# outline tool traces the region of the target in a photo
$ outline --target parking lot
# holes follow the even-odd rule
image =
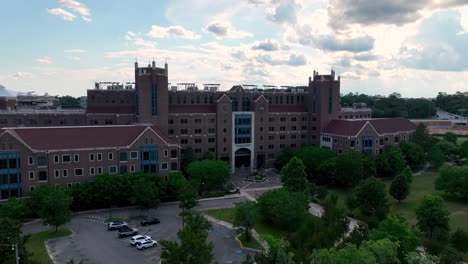
[[[102,212],[97,214],[88,215],[84,214],[73,218],[71,222],[66,226],[74,232],[71,236],[48,241],[48,247],[56,263],[66,263],[69,259],[82,260],[86,263],[113,263],[117,264],[132,263],[158,263],[161,252],[161,245],[144,250],[138,250],[129,244],[130,237],[122,238],[117,238],[117,231],[107,231],[107,226],[102,220],[108,217],[108,212]],[[149,213],[160,218],[162,223],[143,227],[139,225],[138,220],[129,221],[129,226],[138,228],[139,234],[151,236],[156,241],[177,239],[177,231],[182,225],[182,219],[178,216],[179,210],[177,204],[165,205]],[[209,239],[214,245],[214,260],[220,263],[241,263],[248,252],[240,247],[234,239],[235,231],[220,225],[213,224],[213,229],[209,231]],[[202,202],[199,209],[231,206],[240,199],[228,199]],[[127,218],[138,214],[138,210],[120,210],[113,213],[113,217]],[[25,227],[25,233],[38,231],[39,226]]]

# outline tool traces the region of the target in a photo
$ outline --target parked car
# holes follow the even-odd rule
[[[159,224],[160,222],[161,221],[157,218],[147,218],[143,220],[139,223],[143,226],[155,224]]]
[[[115,230],[119,229],[128,225],[128,223],[120,221],[118,222],[109,222],[108,225],[107,229],[110,230]]]
[[[137,243],[137,249],[141,250],[149,248],[156,246],[157,246],[157,241],[153,240],[146,240],[148,241],[144,241]]]
[[[121,228],[120,228],[118,232],[118,236],[121,238],[131,236],[137,235],[138,234],[138,230],[135,228],[130,228],[126,226]]]
[[[142,242],[146,240],[151,240],[151,237],[150,236],[136,235],[137,236],[133,236],[130,240],[130,245],[135,246],[138,242]]]

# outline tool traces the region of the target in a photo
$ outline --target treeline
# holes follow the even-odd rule
[[[454,94],[450,94],[439,92],[439,93],[436,98],[435,101],[436,106],[448,112],[456,114],[461,114],[465,116],[468,114],[468,92],[457,92]]]
[[[69,95],[65,96],[57,97],[61,106],[80,106],[81,99],[78,97],[67,96]]]
[[[410,118],[432,118],[436,113],[436,105],[434,101],[430,99],[420,98],[402,98],[400,93],[393,93],[388,96],[383,96],[377,95],[373,96],[355,93],[349,93],[341,96],[341,106],[351,106],[355,103],[365,103],[368,107],[372,108],[372,117],[377,118],[405,117]]]

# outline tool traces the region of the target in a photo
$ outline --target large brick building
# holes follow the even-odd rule
[[[140,67],[135,63],[135,87],[130,89],[88,89],[87,108],[80,110],[38,110],[28,111],[0,109],[0,125],[6,127],[0,133],[0,179],[1,199],[22,192],[25,196],[32,187],[44,184],[69,184],[92,178],[97,172],[110,173],[141,171],[160,173],[179,169],[179,157],[187,147],[192,147],[196,155],[201,158],[206,152],[212,152],[216,158],[230,163],[233,172],[251,172],[263,167],[271,167],[279,152],[286,147],[297,149],[305,145],[315,145],[329,148],[339,153],[349,148],[365,152],[369,151],[369,140],[373,141],[371,153],[378,153],[383,145],[409,139],[414,127],[407,119],[371,120],[371,110],[364,107],[340,108],[340,79],[332,70],[330,75],[320,75],[314,71],[306,86],[274,88],[270,86],[259,87],[247,85],[237,85],[226,91],[218,91],[215,85],[206,85],[203,90],[189,84],[183,91],[168,84],[168,64],[161,68],[157,67],[154,62],[146,67]],[[147,160],[142,159],[147,148],[157,154],[150,167],[146,166]],[[102,152],[102,160],[91,160],[91,154],[97,155]],[[63,170],[67,170],[68,179],[63,176]],[[130,155],[139,155],[134,161]],[[120,154],[127,153],[127,160]],[[78,162],[73,160],[78,154]],[[106,159],[111,154],[113,159]],[[78,169],[78,175],[73,173]]]

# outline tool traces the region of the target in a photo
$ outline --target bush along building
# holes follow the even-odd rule
[[[160,69],[154,61],[146,67],[141,67],[135,62],[135,82],[130,85],[112,85],[105,89],[98,85],[87,92],[86,108],[79,110],[13,110],[11,95],[8,99],[10,107],[0,111],[0,124],[3,128],[0,133],[0,178],[1,200],[13,196],[23,196],[37,186],[48,184],[75,184],[103,173],[118,174],[128,172],[147,172],[161,175],[179,169],[179,160],[185,149],[191,147],[199,159],[208,152],[230,164],[233,173],[250,173],[260,168],[271,167],[280,151],[287,146],[295,150],[307,144],[329,148],[338,153],[350,148],[360,152],[380,153],[383,146],[409,140],[416,127],[407,119],[371,119],[371,110],[362,105],[351,108],[340,108],[340,79],[332,69],[330,75],[320,75],[314,71],[306,86],[275,87],[271,86],[236,85],[227,91],[218,91],[219,84],[205,84],[200,89],[193,83],[168,84],[168,63]]]

